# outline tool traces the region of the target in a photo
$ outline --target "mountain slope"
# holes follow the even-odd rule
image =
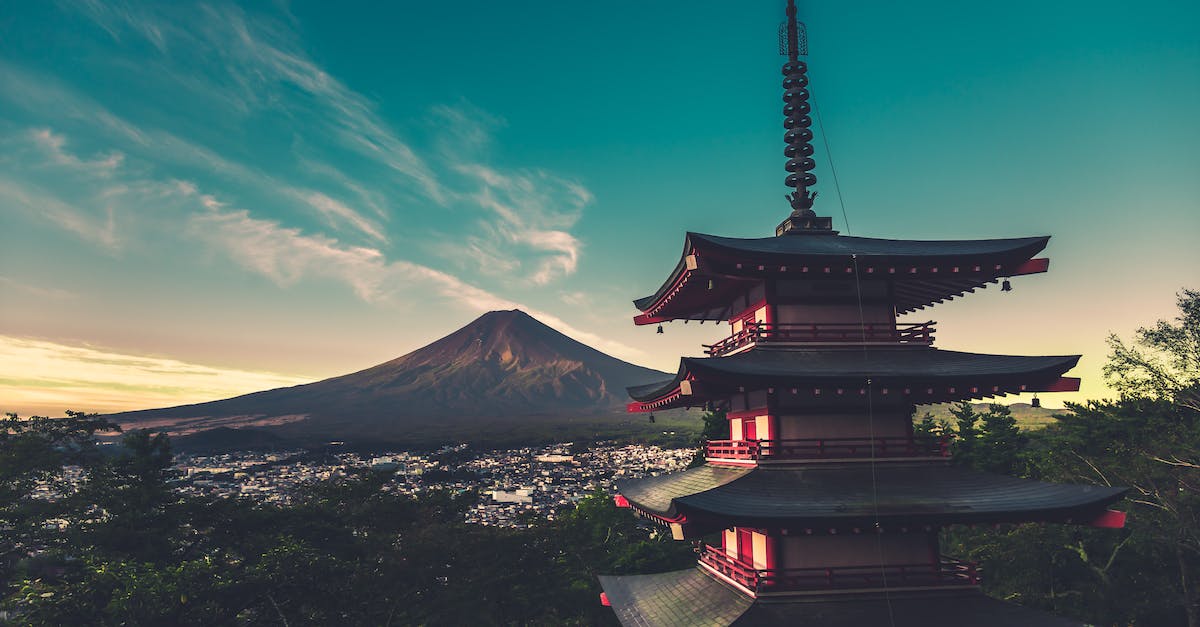
[[[625,387],[663,379],[670,375],[615,359],[556,331],[518,310],[489,312],[459,330],[416,351],[365,370],[309,384],[254,393],[213,402],[120,414],[114,417],[120,422],[186,433],[221,427],[255,426],[292,434],[322,434],[336,439],[359,433],[399,439],[430,427],[485,425],[495,429],[528,421],[548,422],[619,413],[626,400]]]

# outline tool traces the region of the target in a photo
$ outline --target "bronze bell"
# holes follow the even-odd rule
[[[659,323],[656,333],[659,334],[663,334],[664,332],[663,326],[660,324]]]
[[[1008,279],[1004,279],[1001,285],[1001,290],[1005,292],[1012,291],[1012,287],[1010,282]]]
[[[1039,408],[1041,407],[1041,403],[1039,398],[1035,395],[1032,400],[1031,405],[1034,408]]]

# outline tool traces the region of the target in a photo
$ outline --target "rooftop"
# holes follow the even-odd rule
[[[918,309],[985,286],[997,278],[1046,271],[1049,260],[1030,260],[1048,244],[1049,236],[1002,239],[966,240],[895,240],[836,235],[795,237],[733,238],[688,232],[678,265],[654,294],[633,301],[636,307],[645,313],[635,318],[635,323],[646,324],[674,319],[727,320],[729,303],[735,295],[763,278],[823,280],[854,277],[894,281],[897,310],[902,313]]]
[[[844,595],[838,598],[819,597],[800,600],[754,600],[695,568],[657,574],[598,578],[621,624],[628,626],[657,626],[730,625],[741,627],[788,625],[794,627],[856,627],[882,625],[901,627],[958,627],[964,625],[975,627],[1083,627],[1080,623],[991,598],[976,590],[918,593],[892,593],[888,599],[880,595]]]
[[[858,465],[802,468],[735,468],[706,465],[674,474],[617,482],[617,490],[634,508],[661,519],[684,520],[699,527],[751,526],[824,529],[857,527],[870,530],[877,520],[885,532],[924,525],[1048,521],[1087,523],[1101,515],[1108,505],[1120,499],[1127,489],[1100,486],[1049,483],[979,472],[940,463],[890,464],[885,472],[874,472],[870,466]]]

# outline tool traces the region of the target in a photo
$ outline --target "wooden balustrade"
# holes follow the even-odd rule
[[[786,459],[927,457],[949,457],[948,439],[944,438],[915,436],[911,437],[839,438],[741,440],[709,440],[706,445],[706,458],[716,460],[724,459],[741,460]]]
[[[981,579],[980,569],[977,563],[958,560],[944,556],[936,563],[894,564],[879,566],[846,566],[780,569],[759,569],[730,557],[721,548],[705,545],[700,556],[701,563],[754,592],[771,592],[870,589],[886,587],[964,587],[979,586]]]
[[[747,322],[742,330],[711,345],[704,345],[706,355],[719,356],[747,345],[768,342],[793,343],[873,343],[932,344],[935,330],[933,320],[922,323],[893,324],[889,323],[868,324],[846,323],[781,323]]]

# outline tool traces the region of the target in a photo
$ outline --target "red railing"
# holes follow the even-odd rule
[[[781,569],[758,569],[730,557],[720,548],[706,545],[699,558],[702,563],[754,592],[770,592],[869,589],[888,587],[962,587],[979,586],[982,574],[977,563],[942,557],[938,563],[896,564],[881,566],[851,566]]]
[[[771,342],[811,343],[819,342],[834,343],[877,343],[932,344],[935,330],[933,320],[922,323],[891,324],[887,323],[869,324],[845,323],[781,323],[747,322],[742,330],[711,345],[704,345],[706,355],[717,356],[752,343]]]
[[[706,457],[712,459],[756,460],[771,459],[869,458],[920,457],[949,457],[948,439],[933,437],[879,437],[875,438],[836,438],[745,440],[710,440],[706,445]]]

